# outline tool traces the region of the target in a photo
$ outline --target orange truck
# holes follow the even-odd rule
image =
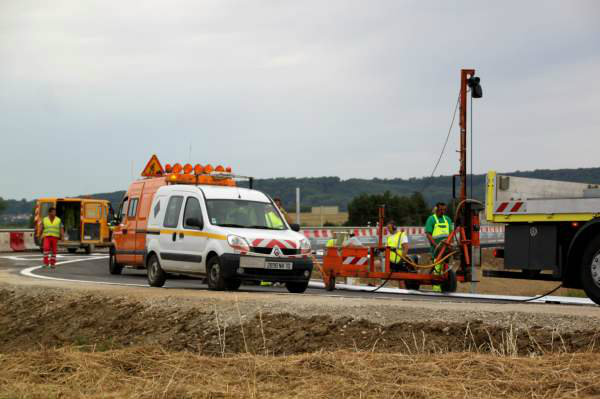
[[[82,198],[43,198],[36,201],[34,220],[35,224],[35,234],[34,239],[37,245],[41,246],[42,219],[48,215],[48,210],[52,207],[56,208],[58,217],[62,220],[65,232],[64,240],[59,241],[58,245],[67,249],[69,253],[74,253],[81,248],[89,255],[96,247],[107,247],[111,245],[111,234],[108,222],[113,219],[113,211],[110,202],[105,200]]]

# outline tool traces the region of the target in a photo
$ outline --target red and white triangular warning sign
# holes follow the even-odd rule
[[[142,173],[141,176],[146,177],[156,177],[163,176],[164,174],[164,170],[156,155],[153,155],[147,164]]]

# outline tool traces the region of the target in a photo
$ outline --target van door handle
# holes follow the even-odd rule
[[[177,233],[175,232],[173,233],[172,234],[172,241],[176,241],[177,235]]]
[[[182,232],[180,233],[179,234],[179,238],[182,239],[184,238],[184,233]]]

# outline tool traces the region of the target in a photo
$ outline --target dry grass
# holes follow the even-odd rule
[[[230,357],[208,357],[185,352],[170,352],[146,349],[129,349],[95,353],[66,349],[0,355],[0,397],[21,398],[72,398],[76,397],[113,398],[258,398],[327,398],[362,397],[402,398],[433,397],[456,398],[472,397],[483,398],[556,398],[597,397],[600,393],[600,357],[590,353],[566,354],[553,354],[534,357],[516,357],[477,353],[416,354],[410,355],[344,351],[275,357],[243,354]]]

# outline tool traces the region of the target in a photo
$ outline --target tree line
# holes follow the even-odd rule
[[[379,219],[379,207],[385,206],[385,223],[394,220],[399,226],[403,225],[416,226],[424,225],[431,212],[431,208],[429,207],[422,194],[417,192],[409,196],[403,196],[395,195],[388,191],[381,194],[362,194],[354,198],[348,205],[349,220],[346,225],[353,226],[357,226],[376,225]]]

